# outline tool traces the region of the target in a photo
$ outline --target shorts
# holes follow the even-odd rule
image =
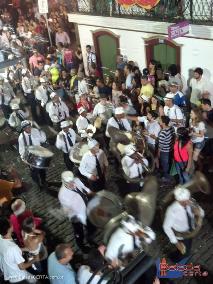
[[[202,150],[204,148],[205,144],[205,140],[204,140],[201,142],[194,143],[194,148],[197,149]]]

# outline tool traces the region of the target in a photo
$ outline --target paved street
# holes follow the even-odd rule
[[[31,180],[27,166],[19,158],[17,150],[12,146],[5,145],[1,146],[0,159],[1,167],[14,164],[20,175],[22,175],[23,179],[28,185],[28,190],[20,195],[26,199],[29,208],[31,208],[36,215],[42,217],[44,224],[44,228],[47,233],[47,239],[49,246],[49,250],[52,250],[58,242],[71,242],[74,249],[77,251],[73,239],[73,233],[69,222],[62,214],[57,197],[57,192],[60,185],[60,177],[61,173],[65,168],[63,164],[62,155],[54,146],[49,146],[55,153],[51,166],[51,167],[48,171],[48,181],[52,183],[55,186],[51,186],[52,191],[39,191],[34,185]],[[212,226],[213,222],[213,213],[212,209],[213,195],[207,196],[199,193],[194,195],[204,209],[206,214],[204,225],[193,243],[192,255],[190,261],[194,264],[200,264],[202,267],[202,271],[208,271],[208,277],[196,278],[197,279],[185,278],[180,280],[176,280],[175,283],[187,284],[202,283],[213,283],[213,230]],[[153,228],[157,233],[157,245],[160,245],[161,256],[166,256],[171,247],[170,246],[162,231],[159,209],[157,209],[157,213],[154,222]],[[119,179],[119,172],[111,162],[109,175],[108,188],[112,191],[118,191],[117,182]],[[162,198],[170,189],[168,186],[164,185],[159,187],[158,206]],[[98,233],[97,239],[99,243],[101,242],[100,237],[100,233]],[[50,137],[52,142],[54,141],[54,137]]]

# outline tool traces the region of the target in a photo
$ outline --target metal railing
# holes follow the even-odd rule
[[[72,4],[72,11],[68,12],[105,16],[122,17],[143,19],[148,20],[175,22],[177,20],[188,20],[192,23],[203,24],[213,24],[213,0],[161,0],[157,6],[148,11],[136,5],[126,9],[117,3],[116,0],[77,0],[73,6]]]

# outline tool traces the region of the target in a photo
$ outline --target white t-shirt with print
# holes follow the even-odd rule
[[[199,131],[204,131],[205,133],[206,129],[204,122],[199,122],[196,126],[192,125],[191,119],[189,123],[190,124],[190,128],[194,130],[192,131],[199,134],[201,132]],[[194,143],[198,143],[204,141],[205,137],[205,135],[201,136],[203,137],[192,136],[191,139],[191,141]]]

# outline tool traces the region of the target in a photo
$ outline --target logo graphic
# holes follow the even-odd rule
[[[187,262],[188,258],[184,258],[180,263],[173,264],[171,265],[167,263],[166,258],[161,259],[163,260],[158,259],[156,263],[157,269],[157,277],[160,278],[173,278],[192,277],[204,277],[208,276],[208,272],[207,271],[201,272],[201,268],[200,265],[194,265],[191,263],[187,264]]]

